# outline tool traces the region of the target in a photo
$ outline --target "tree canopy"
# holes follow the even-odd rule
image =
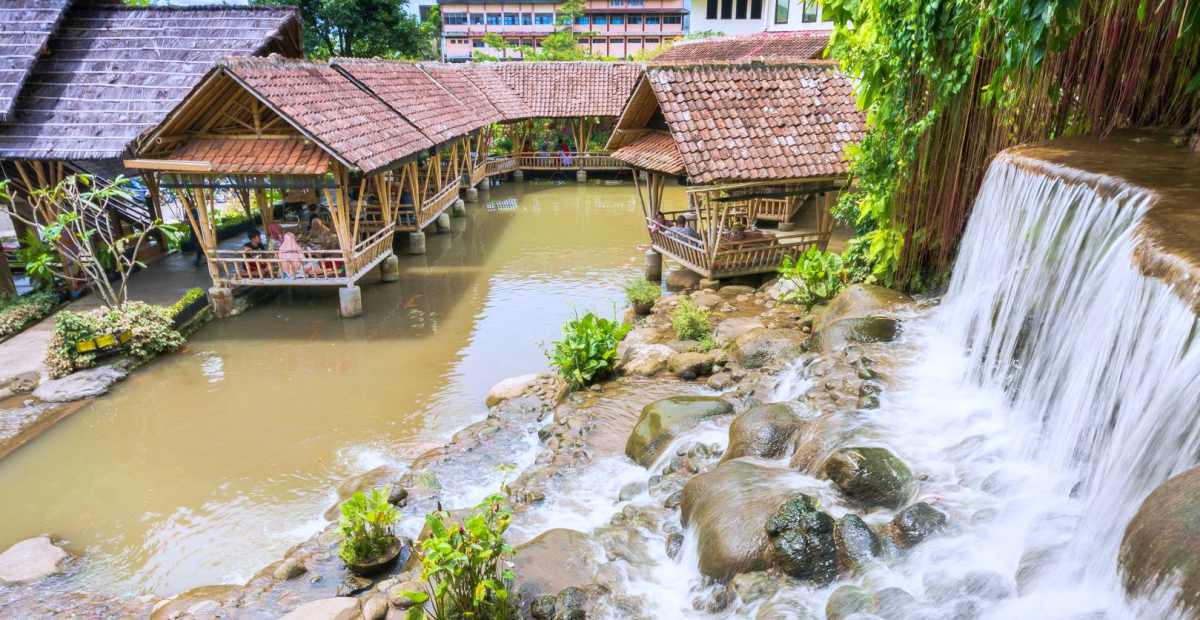
[[[429,26],[423,27],[419,20],[406,12],[408,0],[252,0],[256,5],[295,6],[299,8],[303,22],[305,50],[310,58],[326,58],[332,56],[404,58],[436,58],[437,41],[431,38]]]

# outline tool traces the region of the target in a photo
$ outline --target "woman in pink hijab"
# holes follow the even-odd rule
[[[275,249],[280,248],[285,234],[281,225],[274,223],[267,226],[267,235],[270,243],[270,247]]]
[[[290,232],[283,235],[283,239],[278,250],[281,268],[285,275],[290,278],[300,278],[304,276],[303,265],[303,252],[294,234]]]

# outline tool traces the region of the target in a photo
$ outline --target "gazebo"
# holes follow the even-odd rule
[[[737,64],[658,64],[648,67],[633,90],[607,146],[614,158],[634,168],[652,247],[648,268],[650,275],[661,269],[661,256],[667,256],[705,278],[718,279],[776,271],[784,256],[794,256],[812,247],[826,248],[832,228],[829,208],[847,185],[847,166],[842,150],[862,138],[864,118],[855,105],[851,81],[830,63],[819,61],[756,62]],[[689,186],[686,205],[664,205],[662,188],[670,176]],[[775,222],[775,227],[759,227],[760,222]]]

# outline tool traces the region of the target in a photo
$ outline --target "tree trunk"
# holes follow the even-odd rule
[[[0,250],[0,298],[16,297],[16,287],[8,261],[6,256],[2,250]]]

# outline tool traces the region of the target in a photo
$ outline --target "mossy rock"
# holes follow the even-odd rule
[[[721,398],[698,396],[677,396],[655,401],[644,407],[637,423],[626,443],[625,452],[631,459],[644,467],[651,467],[671,442],[681,434],[693,428],[705,420],[733,413],[733,405]]]
[[[900,332],[899,322],[894,318],[879,316],[844,319],[831,323],[814,333],[810,342],[810,349],[820,349],[826,351],[838,350],[850,344],[865,344],[894,341]]]
[[[758,328],[745,333],[737,337],[730,349],[730,353],[739,364],[746,368],[759,368],[775,363],[784,363],[799,355],[803,349],[805,337],[799,330],[781,328]]]
[[[730,427],[729,434],[729,445],[722,460],[726,461],[745,456],[751,456],[772,459],[785,455],[793,438],[805,423],[788,405],[780,403],[756,406],[736,417]]]
[[[766,533],[771,542],[772,563],[789,576],[822,585],[830,583],[837,577],[837,553],[834,537],[835,521],[830,515],[820,510],[817,501],[809,495],[799,494],[783,503],[766,525]]]
[[[814,331],[820,331],[830,324],[844,319],[857,318],[888,313],[913,301],[909,296],[885,287],[867,284],[855,284],[846,287],[814,316]]]
[[[1153,491],[1145,500],[1125,530],[1118,559],[1124,587],[1131,596],[1140,596],[1152,591],[1164,583],[1178,583],[1175,593],[1175,605],[1190,618],[1200,618],[1200,466],[1171,478]]]
[[[847,498],[866,506],[896,508],[902,506],[914,492],[913,476],[906,464],[887,449],[876,447],[850,447],[837,450],[831,454],[822,466],[822,474],[831,481]]]

